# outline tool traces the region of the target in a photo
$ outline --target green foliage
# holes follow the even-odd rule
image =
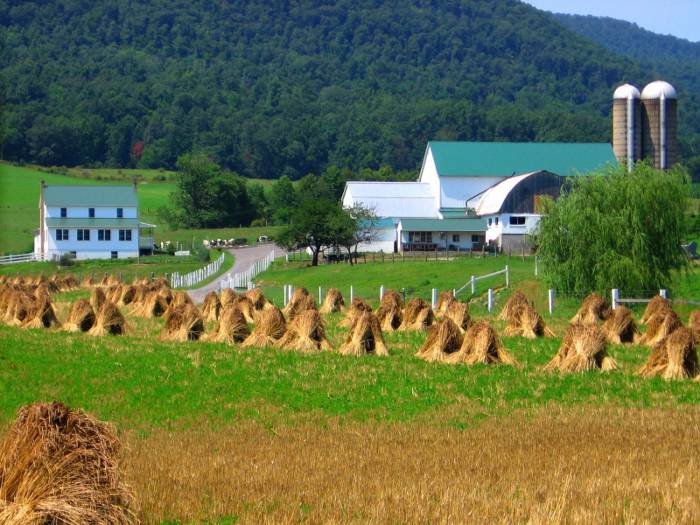
[[[59,262],[59,266],[63,267],[67,267],[72,266],[75,264],[75,260],[73,256],[69,253],[64,253],[60,258]]]
[[[133,4],[122,0],[99,2],[25,2],[10,0],[0,3],[0,33],[6,36],[6,47],[0,57],[0,75],[7,83],[6,159],[64,165],[110,165],[124,167],[175,167],[176,159],[190,151],[204,151],[222,167],[245,176],[272,179],[285,174],[295,181],[308,173],[323,174],[328,167],[417,170],[427,140],[609,141],[610,123],[607,115],[613,85],[623,79],[641,83],[653,72],[568,31],[546,14],[515,0],[409,1],[340,0],[336,2],[277,3],[272,7],[263,1],[183,2],[177,4],[164,0]],[[130,146],[142,140],[146,146],[140,159],[133,157]],[[694,122],[681,113],[681,124]]]
[[[177,190],[173,195],[174,207],[159,210],[160,216],[174,227],[210,228],[243,225],[248,225],[255,215],[255,210],[249,199],[245,180],[233,173],[222,171],[220,167],[203,154],[189,154],[178,159],[176,176]]]
[[[271,211],[271,216],[275,224],[288,224],[294,209],[297,205],[296,191],[290,179],[286,176],[282,176],[272,185],[269,198],[269,202]]]
[[[552,287],[564,293],[585,294],[593,290],[603,292],[613,288],[631,291],[651,290],[670,287],[673,271],[686,268],[687,259],[681,247],[687,227],[686,211],[689,186],[685,172],[678,168],[665,172],[653,169],[645,164],[639,164],[632,173],[627,173],[624,168],[610,168],[605,172],[586,177],[576,178],[557,202],[545,201],[545,216],[541,219],[535,237],[546,281]]]

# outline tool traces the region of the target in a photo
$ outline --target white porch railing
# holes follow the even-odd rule
[[[255,261],[249,269],[243,272],[234,273],[234,274],[229,273],[227,277],[221,280],[220,285],[220,289],[229,288],[250,289],[253,285],[253,279],[259,274],[267,270],[272,264],[275,258],[275,252],[274,249],[264,257]]]
[[[469,281],[460,288],[452,292],[455,297],[469,286],[471,287],[471,293],[473,296],[476,292],[476,283],[481,280],[497,276],[503,274],[505,275],[505,286],[508,287],[510,279],[509,268],[506,264],[504,269],[480,276],[476,276],[472,275]]]
[[[171,286],[174,288],[190,288],[207,279],[219,271],[225,259],[223,252],[218,259],[199,269],[180,276],[179,272],[174,272],[171,277]]]
[[[43,256],[34,254],[36,253],[31,253],[21,254],[2,256],[0,256],[0,264],[12,264],[16,263],[25,262],[39,261],[44,260]]]

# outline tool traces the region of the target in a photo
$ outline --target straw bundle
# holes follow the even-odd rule
[[[152,281],[149,285],[150,289],[153,290],[168,289],[170,288],[170,284],[167,279],[163,277],[159,277]]]
[[[605,322],[602,327],[604,333],[607,339],[610,343],[617,344],[632,343],[639,338],[641,334],[636,325],[631,311],[626,306],[618,306],[616,309],[612,310],[612,314]]]
[[[15,291],[10,286],[6,285],[0,289],[0,318],[4,318],[7,312],[9,305],[11,299]]]
[[[90,297],[90,303],[94,311],[97,312],[101,309],[102,305],[106,302],[106,296],[104,292],[101,288],[96,287],[92,289]]]
[[[416,356],[427,361],[445,361],[447,356],[457,351],[461,348],[463,341],[463,337],[456,323],[446,316],[431,326],[426,341],[416,354]]]
[[[665,338],[669,336],[674,330],[683,326],[681,321],[677,314],[672,310],[666,310],[662,307],[650,318],[647,324],[647,330],[640,339],[640,343],[649,346],[653,346],[659,343]]]
[[[276,341],[282,337],[286,330],[286,322],[284,316],[279,308],[272,306],[260,313],[257,323],[252,333],[242,343],[241,347],[269,347],[274,345]]]
[[[90,330],[95,323],[96,319],[95,313],[88,300],[84,299],[77,299],[71,306],[67,322],[62,326],[65,330],[73,332],[86,332]]]
[[[342,311],[345,307],[345,303],[342,295],[340,291],[336,288],[330,288],[327,292],[323,305],[320,309],[320,313],[325,314],[334,313]]]
[[[116,285],[105,288],[105,296],[107,301],[117,304],[116,303],[120,300],[122,291],[121,285]]]
[[[189,296],[186,292],[182,291],[175,291],[172,295],[172,300],[170,304],[171,307],[175,307],[187,305],[194,306],[194,304]]]
[[[134,300],[136,296],[137,289],[135,285],[131,284],[125,284],[120,287],[120,295],[117,303],[121,306],[125,306],[131,304]]]
[[[397,306],[399,309],[403,309],[405,305],[401,294],[400,294],[394,290],[386,290],[383,295],[380,302],[380,306],[388,305],[389,304]]]
[[[364,299],[357,297],[353,299],[344,319],[338,323],[338,327],[351,328],[354,324],[357,318],[363,313],[372,311],[371,305]]]
[[[700,334],[700,309],[697,309],[690,313],[688,324],[689,328],[696,334],[696,339]]]
[[[81,285],[83,287],[92,287],[96,285],[96,283],[95,279],[91,276],[87,276],[83,278]]]
[[[436,316],[442,316],[446,315],[448,309],[451,304],[457,301],[452,294],[452,292],[444,291],[439,294],[436,311]]]
[[[149,318],[160,317],[168,310],[168,304],[159,291],[151,291],[147,293],[141,305],[132,311],[136,315]]]
[[[314,299],[305,288],[302,287],[295,290],[287,305],[282,310],[289,321],[293,320],[295,316],[299,313],[307,310],[316,309],[316,304]]]
[[[106,287],[120,286],[122,283],[121,279],[113,275],[109,275],[111,276],[106,277],[106,279],[104,282]]]
[[[5,320],[9,325],[20,326],[30,319],[34,311],[34,298],[26,293],[24,292],[15,290],[10,295],[5,315]]]
[[[287,330],[283,337],[278,340],[274,345],[280,348],[300,351],[309,353],[316,352],[323,350],[330,350],[331,346],[326,337],[324,324],[321,316],[317,310],[306,310],[297,315],[287,326]]]
[[[679,327],[665,339],[653,347],[652,351],[646,363],[636,373],[644,377],[660,376],[667,380],[688,378],[696,376],[700,370],[693,333],[689,328]]]
[[[667,299],[659,295],[657,295],[651,299],[646,308],[640,320],[640,324],[646,324],[650,321],[652,317],[660,313],[664,313],[672,309],[671,304]]]
[[[233,306],[228,306],[222,309],[218,325],[215,331],[206,339],[210,341],[223,342],[230,344],[243,342],[250,334],[250,331],[243,315],[237,307]]]
[[[551,337],[555,335],[546,325],[543,319],[535,309],[528,303],[519,303],[512,311],[508,313],[509,318],[507,327],[503,333],[507,336],[520,336],[532,339],[539,337]]]
[[[389,355],[378,320],[375,314],[371,312],[363,312],[356,320],[343,345],[339,348],[339,352],[346,355],[360,356],[367,354],[372,354],[385,356]]]
[[[462,344],[459,350],[445,357],[445,361],[449,363],[480,364],[501,364],[516,365],[517,363],[504,348],[496,332],[488,321],[484,320],[472,325],[467,331],[464,336]]]
[[[134,284],[135,290],[134,296],[132,301],[132,305],[137,306],[143,306],[147,297],[152,292],[149,286],[145,284]]]
[[[197,340],[203,335],[205,330],[204,323],[197,309],[191,304],[184,304],[169,308],[164,317],[165,323],[162,334],[162,339],[173,341],[190,341]]]
[[[243,295],[239,295],[230,303],[225,307],[230,307],[237,308],[241,312],[248,323],[254,323],[256,314],[252,301],[247,297]]]
[[[60,323],[57,317],[49,296],[43,296],[36,300],[32,309],[30,316],[26,321],[24,325],[27,328],[43,328],[60,327]]]
[[[201,308],[202,316],[205,321],[215,321],[219,319],[220,312],[221,308],[221,302],[216,292],[211,290],[205,297]]]
[[[95,325],[88,332],[92,336],[113,335],[123,335],[126,331],[126,322],[123,316],[115,304],[111,302],[105,302],[97,313]]]
[[[220,301],[223,307],[232,304],[233,302],[238,296],[234,290],[230,288],[224,288],[221,292],[220,297]]]
[[[47,285],[45,284],[41,284],[35,288],[32,294],[35,299],[40,299],[38,298],[46,297],[46,298],[50,297],[50,293]]]
[[[431,307],[422,298],[412,298],[407,304],[404,310],[402,322],[398,330],[424,330],[434,322],[434,315]]]
[[[612,313],[609,303],[605,298],[596,293],[590,293],[584,300],[581,306],[575,315],[571,320],[571,323],[594,324],[601,319],[603,321],[609,318]]]
[[[121,445],[113,428],[78,410],[74,411],[59,402],[48,404],[33,404],[20,409],[0,448],[0,523],[7,525],[73,525],[82,524],[105,525],[126,525],[138,522],[132,509],[133,496],[123,481],[119,464]]]
[[[450,319],[455,323],[462,334],[466,332],[466,331],[472,323],[469,313],[469,308],[467,303],[461,303],[455,300],[455,301],[449,304],[446,312],[445,317]]]
[[[380,305],[377,311],[377,317],[380,323],[381,329],[384,331],[395,331],[400,327],[402,320],[402,308],[396,302],[388,302],[385,304],[380,304]]]
[[[504,320],[510,322],[514,319],[519,308],[523,305],[528,305],[530,304],[523,292],[517,289],[509,298],[504,307],[501,311],[497,318],[499,320]]]
[[[559,350],[552,360],[543,368],[547,370],[558,370],[564,372],[582,372],[592,370],[612,371],[618,368],[617,364],[614,359],[609,356],[606,349],[607,343],[603,330],[595,324],[574,323],[568,327]]]
[[[272,305],[265,297],[261,289],[259,288],[254,288],[248,291],[244,294],[252,303],[253,307],[256,311],[260,311],[267,308],[270,308]]]
[[[173,299],[173,293],[171,289],[166,287],[165,287],[155,290],[159,296],[163,299],[168,306],[172,303]]]

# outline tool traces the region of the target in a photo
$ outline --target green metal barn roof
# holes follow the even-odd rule
[[[138,202],[136,188],[132,185],[48,185],[43,189],[46,206],[73,207],[138,207]]]
[[[401,220],[402,230],[411,231],[453,232],[481,232],[486,230],[486,220],[482,218],[441,219],[419,218],[405,218]]]
[[[432,141],[427,144],[432,152],[438,175],[444,177],[473,177],[482,176],[503,177],[535,171],[544,170],[563,176],[572,176],[584,174],[601,168],[609,164],[617,164],[611,145],[607,143],[523,143],[501,142],[454,142]]]

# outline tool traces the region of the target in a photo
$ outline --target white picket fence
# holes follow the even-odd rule
[[[455,297],[460,293],[466,289],[467,287],[471,287],[471,293],[473,296],[476,292],[476,284],[478,281],[493,277],[504,274],[505,276],[505,286],[508,287],[510,279],[509,268],[507,264],[504,269],[494,272],[480,276],[476,276],[472,275],[469,281],[460,288],[453,291],[453,296]]]
[[[16,263],[25,262],[39,261],[43,260],[43,256],[37,255],[33,253],[20,254],[3,256],[0,256],[0,264],[12,264]]]
[[[171,277],[171,286],[175,288],[190,288],[207,279],[219,271],[225,259],[223,252],[217,259],[204,267],[180,276],[179,272],[174,272]]]
[[[272,264],[275,258],[275,252],[274,249],[264,257],[256,260],[248,270],[231,274],[230,272],[227,277],[221,280],[220,285],[220,289],[228,288],[239,289],[249,289],[253,287],[253,279],[259,274],[267,270]]]

